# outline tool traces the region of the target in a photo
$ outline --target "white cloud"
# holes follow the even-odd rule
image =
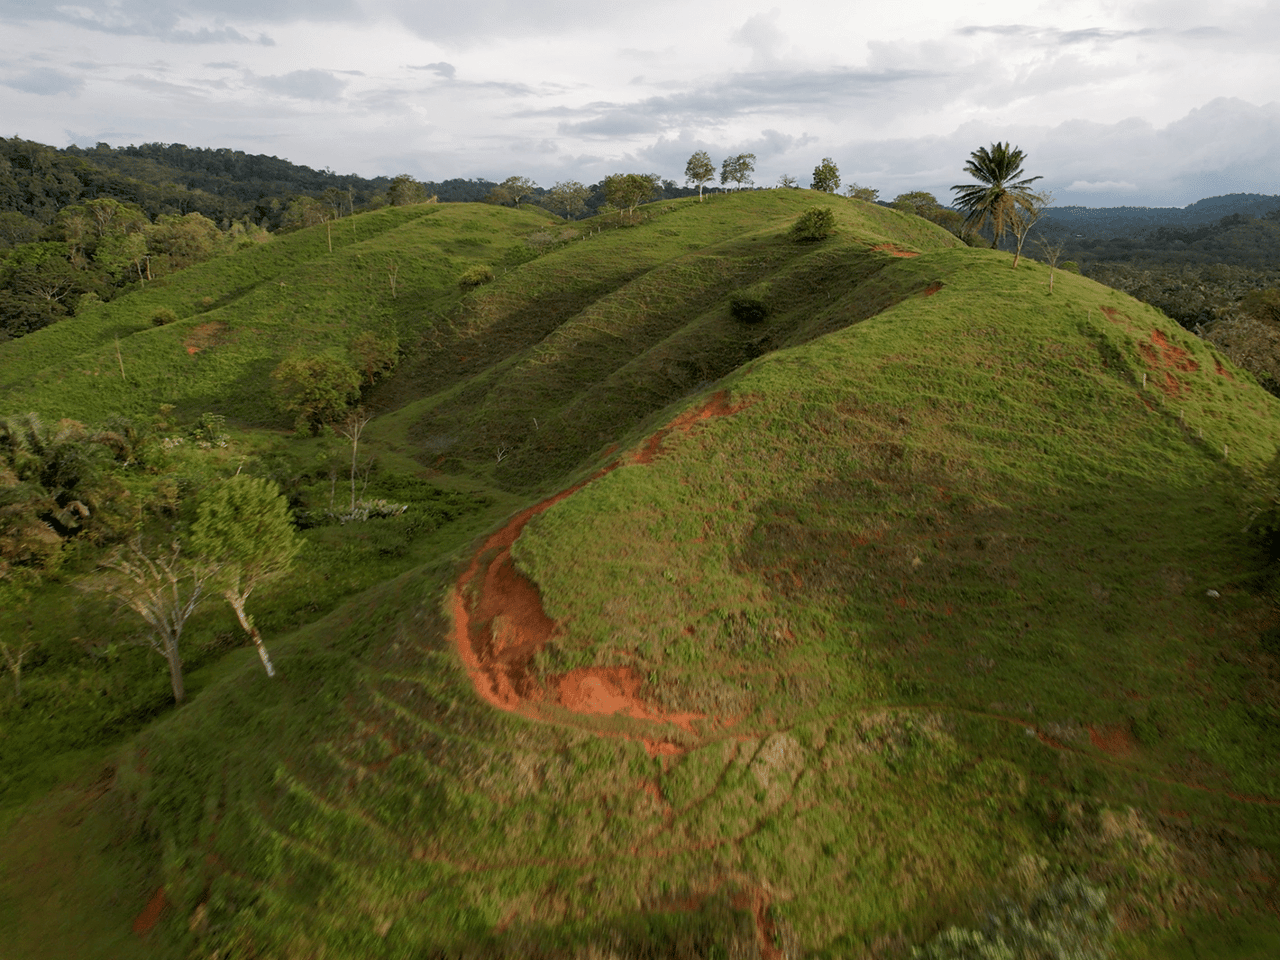
[[[590,181],[629,168],[679,179],[692,150],[705,148],[716,158],[746,150],[758,154],[756,182],[771,183],[784,173],[803,178],[824,155],[837,160],[843,179],[879,187],[883,196],[924,188],[947,200],[971,149],[1010,139],[1028,151],[1029,168],[1075,202],[1180,202],[1235,188],[1280,193],[1280,130],[1275,117],[1280,64],[1271,47],[1280,27],[1280,4],[1229,0],[1209,6],[1189,0],[1068,0],[1016,12],[996,0],[953,5],[869,6],[850,18],[847,4],[818,0],[744,7],[730,0],[702,0],[695,13],[671,0],[626,6],[587,0],[481,0],[451,6],[396,0],[73,0],[72,6],[0,0],[7,61],[0,60],[10,132],[61,145],[69,128],[108,142],[176,141],[273,153],[298,162],[373,175],[405,171],[433,179],[524,174],[547,184],[563,178]]]

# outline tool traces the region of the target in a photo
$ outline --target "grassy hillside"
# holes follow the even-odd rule
[[[0,929],[19,930],[15,956],[264,957],[903,957],[951,924],[976,929],[1002,896],[1026,901],[1074,873],[1105,893],[1121,956],[1265,957],[1280,949],[1275,913],[1280,794],[1274,613],[1257,591],[1260,561],[1244,537],[1255,477],[1280,445],[1276,400],[1152,308],[1077,276],[1058,275],[1050,295],[1047,267],[968,247],[917,217],[804,191],[770,191],[663,205],[634,228],[600,223],[527,263],[528,236],[549,229],[544,215],[485,207],[413,208],[352,217],[359,235],[329,253],[323,231],[286,237],[0,349],[0,378],[13,405],[49,416],[152,411],[160,402],[223,412],[245,424],[279,424],[263,402],[271,363],[296,350],[344,350],[353,331],[394,329],[412,349],[395,376],[373,390],[372,442],[389,468],[491,496],[493,505],[434,533],[433,553],[274,644],[280,677],[269,682],[246,649],[211,664],[190,704],[161,717],[66,789],[6,811],[0,859]],[[837,211],[838,234],[816,245],[790,242],[788,225],[814,203]],[[470,263],[495,265],[499,279],[463,297],[455,278]],[[764,304],[769,316],[749,325],[731,316],[734,295]],[[152,330],[147,312],[160,304],[187,319]],[[384,261],[402,262],[402,295],[391,299]],[[191,355],[183,345],[207,324],[224,324]]]

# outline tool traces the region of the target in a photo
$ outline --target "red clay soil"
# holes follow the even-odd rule
[[[930,296],[935,294],[943,288],[943,283],[935,281],[922,291],[922,296]]]
[[[907,250],[898,247],[893,244],[885,242],[869,248],[873,251],[882,252],[886,252],[895,257],[911,258],[919,256],[919,252]]]
[[[158,888],[139,915],[135,919],[132,926],[134,934],[142,936],[150,932],[155,926],[167,905],[167,901],[163,886]]]
[[[1120,322],[1121,317],[1128,318],[1113,307],[1103,306],[1101,309],[1108,319],[1114,322]]]
[[[694,425],[709,418],[733,415],[748,406],[748,401],[731,406],[724,391],[718,391],[702,407],[683,413],[666,426],[649,437],[641,447],[630,456],[629,462],[635,464],[648,464],[662,451],[664,441],[673,433],[687,433]]]
[[[552,679],[548,689],[541,686],[531,672],[532,659],[558,631],[558,625],[545,614],[537,586],[516,569],[510,550],[530,519],[621,464],[617,460],[591,478],[517,514],[502,529],[488,538],[457,582],[451,601],[458,652],[479,695],[497,708],[538,720],[555,721],[548,704],[585,716],[624,716],[661,725],[672,724],[694,735],[693,721],[706,718],[703,714],[665,712],[640,700],[641,677],[630,667],[583,667]],[[685,412],[647,440],[626,462],[646,464],[661,452],[663,441],[674,432],[686,432],[703,419],[735,413],[746,404],[731,405],[723,391],[712,396],[701,408]],[[657,736],[639,738],[653,756],[684,753],[680,746]]]
[[[1104,727],[1089,727],[1090,742],[1096,748],[1111,756],[1124,758],[1132,755],[1135,749],[1135,745],[1128,731],[1119,726],[1112,725]]]
[[[1184,373],[1193,373],[1199,370],[1199,363],[1190,357],[1186,350],[1171,344],[1160,330],[1152,330],[1150,342],[1142,342],[1137,346],[1148,366],[1157,375],[1151,379],[1154,385],[1171,397],[1180,396],[1186,389],[1185,385],[1170,372],[1171,369]]]

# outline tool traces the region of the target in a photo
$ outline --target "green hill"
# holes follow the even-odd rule
[[[1259,589],[1263,561],[1243,533],[1256,503],[1255,482],[1280,445],[1276,399],[1158,311],[1094,282],[1037,264],[962,246],[941,228],[897,211],[805,191],[777,190],[654,205],[635,227],[608,218],[565,226],[534,210],[428,205],[364,214],[308,231],[190,269],[155,287],[0,347],[5,406],[51,418],[217,411],[255,437],[288,423],[269,398],[269,371],[289,355],[345,352],[359,332],[395,333],[409,355],[366,399],[379,413],[368,433],[386,472],[486,496],[488,505],[441,526],[384,578],[272,643],[280,676],[269,681],[245,648],[209,661],[189,703],[84,761],[82,779],[1,814],[0,922],[15,957],[905,957],[950,925],[977,931],[1004,900],[1025,904],[1041,935],[1069,942],[1079,911],[1045,907],[1074,875],[1105,895],[1120,956],[1267,957],[1280,948],[1275,912],[1280,776],[1274,610]],[[837,233],[817,244],[791,242],[789,225],[813,204],[836,211]],[[353,525],[316,534],[314,560],[388,534]],[[464,295],[456,280],[471,265],[491,266],[498,279]],[[734,298],[765,312],[755,323],[734,318]],[[182,319],[153,328],[159,305]]]

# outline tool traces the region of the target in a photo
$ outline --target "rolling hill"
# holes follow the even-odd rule
[[[436,204],[379,211],[272,240],[0,347],[5,407],[51,418],[218,412],[244,437],[277,435],[289,422],[270,400],[270,370],[287,356],[345,352],[359,333],[394,334],[408,355],[367,397],[382,472],[485,496],[487,505],[444,524],[392,574],[272,643],[280,677],[268,681],[245,648],[209,664],[190,702],[84,760],[81,779],[0,813],[0,921],[16,957],[905,957],[949,926],[978,930],[1000,903],[1022,903],[1055,938],[1074,931],[1061,891],[1072,876],[1104,894],[1120,956],[1264,957],[1279,950],[1275,858],[1280,852],[1279,686],[1272,604],[1260,589],[1263,561],[1246,535],[1259,476],[1280,446],[1278,402],[1213,350],[1150,307],[1091,281],[1026,261],[963,246],[936,225],[894,210],[805,191],[775,190],[650,205],[634,226],[613,217],[566,225],[537,210]],[[819,243],[794,243],[788,228],[812,205],[835,211],[837,232]],[[490,266],[497,279],[465,293],[457,280],[469,266]],[[322,540],[336,550],[363,534],[352,524]],[[755,323],[735,318],[734,301],[758,306]],[[149,319],[163,305],[181,318],[158,328]]]

